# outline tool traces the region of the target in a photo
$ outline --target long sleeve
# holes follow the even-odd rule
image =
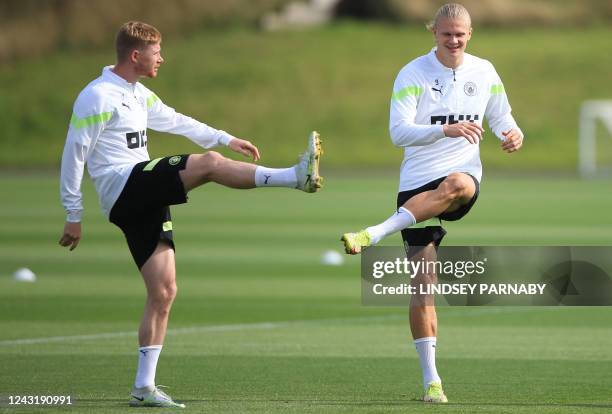
[[[148,119],[148,127],[154,130],[162,132],[167,132],[185,136],[197,144],[204,148],[210,148],[221,145],[228,145],[233,136],[222,130],[215,129],[207,125],[192,118],[176,112],[173,108],[165,105],[152,91],[147,101]]]
[[[399,147],[420,146],[431,144],[444,137],[443,125],[425,125],[415,123],[418,101],[424,90],[423,85],[418,79],[416,75],[408,71],[401,71],[395,81],[392,94],[390,108],[390,118],[389,131],[393,144]]]
[[[511,108],[502,82],[495,70],[493,68],[494,77],[489,90],[490,98],[487,104],[485,115],[492,131],[500,140],[504,140],[503,134],[501,133],[510,129],[515,129],[522,133],[511,113]]]
[[[112,116],[112,111],[104,112],[101,97],[91,96],[79,96],[74,106],[62,157],[60,183],[60,193],[62,204],[67,214],[67,222],[80,222],[83,209],[81,186],[85,164],[100,134]]]

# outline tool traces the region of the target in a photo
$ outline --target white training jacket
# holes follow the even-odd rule
[[[101,76],[90,83],[80,93],[74,105],[61,165],[60,192],[62,203],[67,213],[67,222],[80,222],[83,210],[81,185],[85,163],[95,185],[103,212],[108,217],[113,206],[125,185],[134,165],[150,159],[147,149],[147,128],[159,131],[183,135],[205,148],[228,144],[233,137],[222,130],[217,130],[190,117],[178,113],[172,108],[167,106],[151,91],[139,82],[131,83],[112,72],[113,66],[108,66],[103,69]]]
[[[511,114],[511,109],[502,83],[492,64],[488,61],[465,53],[463,64],[454,70],[443,65],[436,56],[434,47],[430,53],[415,59],[401,69],[395,81],[391,100],[389,129],[392,142],[399,147],[404,147],[404,158],[401,166],[399,191],[411,190],[454,172],[468,172],[480,181],[482,177],[482,168],[478,144],[471,144],[464,138],[448,138],[443,134],[443,124],[469,120],[482,126],[483,118],[486,117],[493,132],[499,139],[504,140],[502,132],[513,128],[521,132]]]

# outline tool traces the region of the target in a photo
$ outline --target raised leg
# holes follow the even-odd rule
[[[190,155],[185,168],[180,171],[180,176],[186,191],[187,192],[197,187],[209,182],[214,182],[228,187],[240,189],[249,189],[255,187],[255,175],[256,165],[229,159],[214,151],[210,151],[203,154],[194,154]]]
[[[476,192],[476,187],[474,181],[469,175],[462,173],[452,173],[434,190],[427,191],[416,195],[408,200],[403,206],[412,213],[417,223],[421,222],[437,216],[445,212],[449,213],[456,210],[470,201]]]

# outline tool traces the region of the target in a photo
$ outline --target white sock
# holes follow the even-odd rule
[[[400,207],[395,213],[384,222],[374,226],[366,228],[366,230],[369,234],[373,245],[376,244],[381,240],[389,235],[397,232],[415,224],[416,220],[411,212],[403,207]]]
[[[138,368],[135,383],[136,388],[155,386],[155,377],[157,362],[163,345],[149,345],[151,346],[139,347],[139,357]]]
[[[436,341],[436,337],[424,337],[414,340],[414,342],[419,358],[423,374],[423,382],[424,390],[426,391],[429,384],[433,382],[442,382],[437,372],[435,361]]]
[[[295,167],[285,168],[281,169],[277,168],[270,168],[259,166],[256,167],[255,174],[255,183],[257,187],[282,187],[297,188],[297,177]]]

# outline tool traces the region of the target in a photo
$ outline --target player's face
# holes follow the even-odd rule
[[[468,21],[463,18],[452,19],[446,18],[440,18],[434,30],[434,34],[439,56],[446,60],[456,61],[462,59],[464,53],[471,36],[472,30]]]
[[[143,49],[138,51],[136,59],[136,71],[139,76],[154,78],[157,76],[158,69],[164,61],[161,55],[161,45],[158,43],[148,45]]]

